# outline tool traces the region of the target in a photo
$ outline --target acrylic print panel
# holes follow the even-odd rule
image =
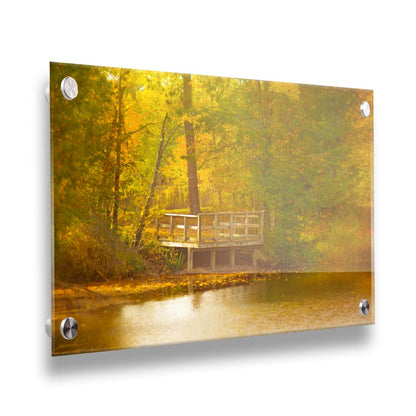
[[[54,250],[52,298],[52,355],[59,355],[233,337],[374,323],[374,305],[372,247],[373,91],[205,76],[52,63],[50,67],[50,90]],[[67,316],[75,319],[79,330],[67,333],[60,325]],[[369,314],[360,314],[359,305],[362,299],[369,300]],[[361,104],[369,103],[369,115]]]

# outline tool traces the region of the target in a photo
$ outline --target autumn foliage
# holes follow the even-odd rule
[[[367,91],[193,75],[188,81],[192,91],[192,103],[184,106],[184,76],[179,74],[51,63],[51,127],[55,257],[56,279],[77,282],[121,279],[135,275],[176,272],[183,266],[182,253],[159,247],[155,235],[154,225],[156,217],[168,212],[190,212],[189,167],[195,161],[197,173],[197,189],[200,208],[203,212],[263,210],[265,214],[265,245],[258,260],[261,266],[287,271],[305,269],[315,264],[360,263],[371,267],[372,170],[373,157],[372,118],[364,119],[359,112],[360,103],[365,100],[372,106],[372,91]],[[69,75],[77,80],[80,95],[70,102],[61,95],[60,80]],[[193,128],[194,148],[189,146],[190,131],[185,131],[190,124]]]

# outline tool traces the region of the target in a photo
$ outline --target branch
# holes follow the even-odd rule
[[[177,123],[177,124],[170,134],[164,145],[163,144],[162,153],[163,153],[170,142],[174,134],[179,127],[182,126],[182,120]]]
[[[134,131],[127,133],[126,134],[126,135],[131,136],[137,133],[151,125],[155,125],[160,123],[158,122],[150,122],[152,123],[148,123],[142,126],[138,129]]]

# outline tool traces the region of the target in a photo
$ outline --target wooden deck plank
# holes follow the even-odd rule
[[[178,241],[160,240],[160,244],[165,247],[181,247],[199,249],[220,248],[233,247],[238,248],[257,246],[259,247],[264,245],[264,240],[258,240],[260,239],[252,240],[239,240],[230,242],[230,241],[203,242],[192,241],[188,240],[189,241]]]

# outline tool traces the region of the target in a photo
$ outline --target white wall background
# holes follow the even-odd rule
[[[416,32],[411,1],[274,1],[152,1],[7,1],[1,4],[1,166],[1,282],[0,286],[1,328],[1,414],[77,415],[82,414],[340,414],[415,414],[415,347],[414,336],[416,279],[415,266],[415,162]],[[44,333],[44,320],[49,314],[50,249],[49,232],[49,144],[46,103],[43,94],[48,78],[48,61],[56,61],[231,76],[375,89],[376,291],[376,326],[271,336],[55,358],[50,358],[50,341]]]

